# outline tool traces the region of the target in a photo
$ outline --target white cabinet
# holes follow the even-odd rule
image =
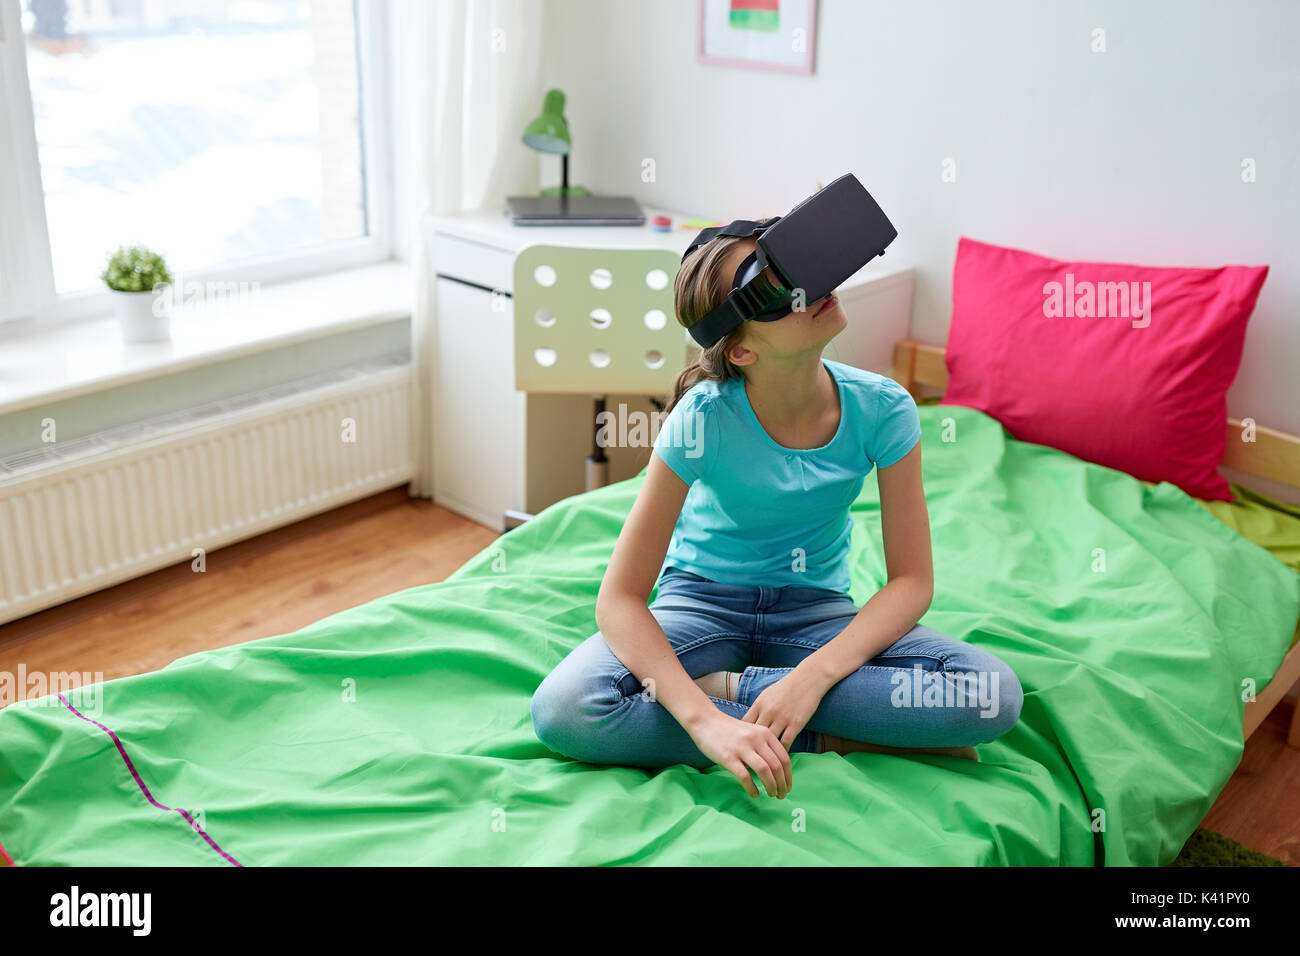
[[[434,501],[492,528],[502,529],[507,508],[533,513],[585,489],[585,459],[591,449],[594,422],[591,397],[582,395],[525,394],[514,389],[513,266],[518,253],[532,243],[622,248],[667,248],[680,255],[696,232],[676,228],[664,234],[647,227],[516,227],[500,212],[484,211],[457,216],[429,217],[424,223],[435,281],[435,322],[433,380],[424,386],[431,399]],[[894,343],[909,333],[913,279],[912,270],[877,258],[839,288],[850,325],[826,350],[826,357],[890,375]],[[649,460],[650,449],[644,448],[607,448],[611,482],[636,475]],[[649,395],[608,395],[607,408],[617,415],[621,403],[627,412],[654,410]],[[664,211],[646,208],[647,221]],[[676,224],[686,217],[668,212]]]
[[[587,396],[525,394],[514,389],[513,303],[511,299],[448,277],[436,278],[437,337],[433,384],[434,501],[494,529],[502,530],[506,509],[536,513],[562,498],[585,491],[585,458],[590,450],[593,423],[591,399]],[[648,461],[648,451],[638,460],[621,449],[610,449],[612,481],[635,474]],[[610,396],[612,401],[637,402],[636,398]]]
[[[563,498],[585,490],[585,459],[591,449],[594,424],[592,398],[581,395],[528,394],[514,390],[513,304],[511,299],[445,276],[436,279],[437,334],[433,384],[434,501],[494,529],[502,529],[506,509],[535,513]],[[608,448],[611,481],[635,475],[648,461],[649,449]],[[607,400],[612,411],[621,403],[647,413],[652,409],[647,396],[610,395]]]
[[[437,336],[432,395],[435,502],[491,527],[500,528],[505,508],[525,508],[523,463],[525,432],[525,394],[514,390],[513,349],[513,307],[509,299],[459,281],[440,277],[436,279]]]
[[[432,398],[434,501],[490,527],[501,529],[506,508],[536,513],[562,498],[585,491],[585,460],[591,449],[594,424],[592,398],[584,395],[525,394],[514,389],[513,265],[518,252],[533,243],[586,245],[613,248],[669,248],[680,254],[694,233],[679,229],[665,235],[647,227],[516,227],[501,213],[488,211],[427,219],[425,225],[435,284],[435,330],[433,378],[426,391]],[[649,461],[649,448],[607,448],[611,482],[635,475]],[[653,411],[649,396],[612,394],[606,397],[611,412],[624,403],[629,411]],[[646,209],[648,220],[661,210]]]

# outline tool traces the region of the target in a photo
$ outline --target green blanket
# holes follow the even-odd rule
[[[1243,687],[1262,690],[1284,656],[1300,612],[1300,576],[1229,528],[1174,485],[1147,486],[1124,474],[1010,438],[994,420],[977,411],[941,405],[922,408],[924,470],[934,541],[936,597],[923,623],[997,653],[1019,674],[1026,696],[1019,726],[980,750],[980,763],[939,756],[795,754],[790,798],[750,800],[728,772],[676,766],[658,772],[581,764],[551,753],[532,733],[529,698],[544,675],[594,629],[594,604],[603,569],[641,478],[562,501],[478,556],[443,583],[410,589],[324,619],[298,632],[181,658],[161,671],[108,682],[85,720],[73,713],[95,703],[78,692],[0,710],[0,842],[20,864],[905,864],[1155,865],[1172,861],[1232,773],[1242,753]],[[860,603],[885,581],[876,483],[869,478],[854,509],[853,596]]]

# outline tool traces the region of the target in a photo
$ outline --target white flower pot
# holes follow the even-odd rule
[[[159,289],[159,293],[151,292],[124,292],[110,290],[114,313],[118,320],[125,344],[168,340],[170,336],[169,317],[165,308],[166,300]]]

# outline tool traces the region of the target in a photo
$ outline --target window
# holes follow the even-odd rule
[[[372,154],[375,96],[366,78],[380,72],[367,60],[378,13],[370,0],[21,0],[20,15],[4,10],[5,100],[17,106],[9,128],[0,127],[0,172],[7,162],[39,182],[39,195],[8,196],[23,224],[0,235],[12,281],[0,285],[0,317],[55,311],[78,299],[96,299],[106,255],[120,244],[143,244],[162,252],[174,274],[276,279],[385,256]]]

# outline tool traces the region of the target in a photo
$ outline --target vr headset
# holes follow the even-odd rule
[[[713,346],[745,321],[774,321],[789,313],[797,300],[806,306],[825,297],[877,255],[883,254],[898,232],[853,173],[843,175],[794,207],[789,213],[760,224],[745,219],[702,230],[683,253],[682,262],[700,246],[719,236],[757,237],[755,250],[738,266],[728,297],[688,330],[702,348]],[[777,277],[775,284],[762,274],[769,265]]]

